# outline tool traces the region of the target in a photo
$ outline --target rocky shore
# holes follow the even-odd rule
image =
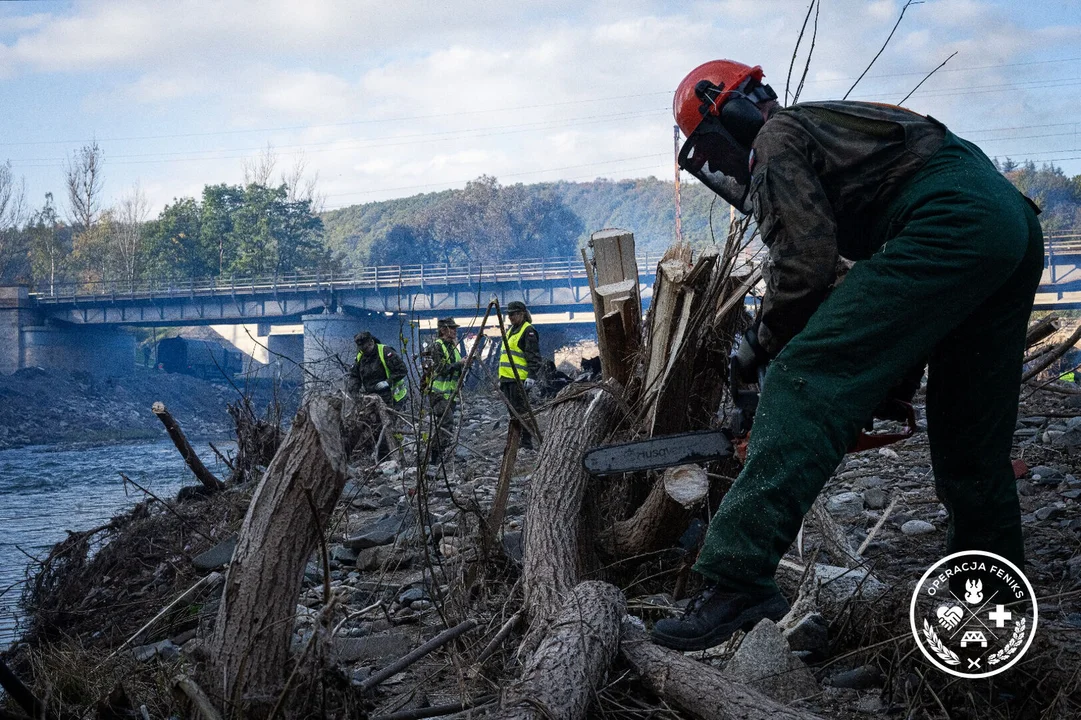
[[[419,477],[411,450],[370,470],[353,472],[327,530],[328,578],[318,552],[307,565],[291,638],[297,658],[316,640],[329,640],[328,671],[358,698],[352,709],[384,717],[472,700],[479,702],[497,690],[487,678],[515,672],[514,639],[484,663],[470,666],[495,634],[514,619],[505,611],[516,593],[521,536],[537,454],[523,451],[518,458],[502,530],[502,547],[466,600],[459,595],[476,557],[475,533],[493,501],[506,429],[505,411],[495,394],[466,397],[459,447],[437,473]],[[906,612],[914,581],[945,553],[945,510],[936,497],[925,432],[890,447],[847,456],[821,495],[821,508],[851,548],[863,547],[860,567],[846,570],[835,539],[824,536],[825,520],[809,519],[802,555],[794,547],[778,576],[784,593],[795,601],[808,574],[820,584],[813,605],[802,598],[788,618],[691,657],[799,711],[829,717],[906,716],[921,707],[938,711],[928,686],[954,711],[965,694],[916,660]],[[79,659],[97,668],[75,683],[84,697],[105,697],[119,682],[134,708],[146,704],[155,718],[177,712],[174,698],[155,684],[199,659],[220,601],[221,585],[252,487],[238,486],[212,498],[190,497],[167,510],[151,502],[118,521],[98,555],[86,566],[74,564],[43,579],[58,601],[37,610],[39,625],[15,656],[40,674],[35,684]],[[1021,403],[1014,451],[1030,578],[1040,599],[1040,630],[1021,670],[980,683],[980,702],[953,717],[1014,717],[1024,707],[1068,718],[1081,702],[1075,669],[1081,662],[1081,503],[1081,414],[1067,398],[1042,393]],[[436,652],[366,692],[365,683],[375,672],[436,636],[464,612],[477,623],[476,635],[451,651]],[[631,613],[648,622],[680,611],[688,599],[672,595],[672,577],[642,577],[624,589]],[[661,708],[630,671],[621,673],[598,700],[612,717],[632,717],[625,707]],[[197,583],[204,583],[184,604],[144,633],[132,634],[167,604]],[[678,557],[694,546],[691,532],[666,554]],[[328,586],[335,601],[329,639],[325,635]],[[69,550],[93,540],[69,540]]]
[[[103,380],[89,374],[27,368],[8,375],[0,375],[0,449],[30,445],[62,443],[105,443],[166,437],[165,430],[151,412],[152,403],[162,401],[182,424],[190,438],[213,438],[229,436],[233,431],[233,423],[226,410],[227,403],[238,401],[241,392],[227,383],[213,383],[193,377],[138,368],[131,376]],[[252,394],[258,408],[271,400],[275,390],[265,381],[247,383],[237,380],[239,390]],[[295,408],[295,393],[287,390],[281,395]]]

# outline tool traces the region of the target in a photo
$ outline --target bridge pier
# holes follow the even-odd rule
[[[115,377],[133,374],[135,365],[135,340],[132,334],[110,327],[76,327],[45,324],[22,328],[24,367],[36,367],[76,372],[83,372],[100,377]]]
[[[33,367],[82,372],[105,377],[128,375],[135,371],[135,341],[131,334],[110,326],[81,327],[49,322],[40,310],[32,305],[26,286],[6,286],[0,288],[0,373],[9,374],[26,367]]]
[[[305,373],[305,383],[324,382],[334,387],[355,361],[356,352],[354,338],[357,333],[366,330],[372,333],[380,342],[401,352],[400,335],[404,334],[408,338],[410,333],[408,321],[402,316],[388,316],[378,313],[362,313],[355,314],[335,313],[324,313],[301,316],[304,328],[303,343],[303,356],[305,368],[312,374]]]
[[[303,373],[300,367],[304,360],[304,334],[286,334],[276,335],[271,332],[267,337],[268,363],[276,369],[276,374],[283,382],[298,383],[303,381]]]

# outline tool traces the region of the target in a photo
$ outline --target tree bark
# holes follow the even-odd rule
[[[679,707],[691,716],[700,720],[822,720],[819,715],[785,706],[726,676],[711,666],[692,660],[681,653],[663,648],[650,642],[643,631],[626,618],[622,625],[622,636],[620,651],[623,657],[639,675],[644,686],[659,697]]]
[[[612,385],[607,389],[597,389],[557,404],[550,413],[548,430],[541,448],[533,477],[523,536],[523,582],[526,613],[532,622],[549,617],[561,607],[563,595],[577,584],[580,577],[578,533],[583,496],[590,477],[580,462],[585,450],[602,443],[616,422],[618,386]]]
[[[709,484],[705,470],[695,465],[682,465],[666,469],[662,477],[656,481],[649,495],[631,518],[614,523],[610,531],[602,535],[602,548],[618,558],[631,557],[667,547],[674,543],[685,530],[691,514],[708,496]]]
[[[620,590],[610,584],[588,580],[576,586],[569,595],[550,627],[547,635],[527,661],[521,680],[509,690],[502,711],[495,716],[507,720],[544,720],[548,718],[579,720],[585,717],[596,690],[604,679],[619,650],[620,640],[620,623],[626,612],[625,600]]]
[[[357,443],[372,449],[379,435],[378,399],[366,395],[356,404],[340,397],[317,396],[299,411],[290,430],[255,491],[244,520],[227,574],[223,596],[209,649],[212,660],[204,686],[230,705],[242,707],[245,717],[265,717],[284,684],[289,662],[289,647],[303,570],[344,487],[349,455]],[[308,494],[319,515],[318,524],[308,500]]]
[[[191,446],[176,420],[170,414],[163,403],[155,402],[152,407],[152,411],[163,424],[167,432],[185,461],[189,467],[200,481],[208,490],[217,491],[224,488],[224,484],[212,473],[207,469]]]

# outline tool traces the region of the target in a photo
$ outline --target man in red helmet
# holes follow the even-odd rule
[[[658,621],[652,635],[658,643],[683,650],[708,648],[765,617],[777,620],[789,610],[774,581],[776,567],[796,536],[804,516],[864,424],[902,379],[928,367],[927,422],[937,494],[948,510],[947,551],[986,550],[1023,565],[1020,513],[1010,458],[1027,324],[1042,270],[1043,246],[1037,208],[1011,185],[976,146],[952,134],[940,122],[896,106],[857,102],[815,102],[781,108],[761,69],[723,60],[700,65],[683,80],[675,94],[674,115],[687,140],[680,153],[680,165],[744,213],[753,212],[769,255],[763,267],[766,286],[761,313],[732,358],[736,372],[753,379],[768,364],[744,468],[713,517],[695,569],[707,578],[707,589],[695,598],[682,618]],[[838,256],[856,262],[842,283],[834,285]]]

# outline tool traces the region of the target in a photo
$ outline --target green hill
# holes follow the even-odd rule
[[[617,227],[634,231],[640,252],[661,252],[674,238],[674,183],[652,178],[614,181],[601,179],[585,183],[560,182],[500,187],[494,178],[480,178],[465,189],[423,194],[399,199],[351,206],[322,214],[326,239],[332,250],[342,253],[348,265],[364,265],[373,261],[373,245],[377,246],[375,262],[395,256],[386,245],[387,235],[396,227],[400,228],[390,239],[437,238],[432,246],[452,242],[468,256],[485,243],[507,242],[518,244],[519,240],[501,239],[525,230],[526,221],[511,216],[525,207],[547,216],[549,222],[537,221],[543,228],[529,227],[532,237],[542,236],[537,243],[521,244],[541,249],[537,254],[568,254],[568,246],[559,239],[544,239],[568,231],[576,233],[578,246],[584,244],[591,233],[604,228]],[[685,238],[696,244],[710,242],[709,214],[714,195],[702,185],[685,183],[682,187],[682,225]],[[721,240],[729,220],[729,207],[718,199],[713,208],[713,232]],[[476,226],[464,221],[448,231],[447,216],[474,219]],[[417,260],[415,248],[398,248],[409,262]],[[458,236],[472,234],[477,236],[472,243]],[[429,261],[445,260],[433,251]],[[488,230],[499,224],[501,234]],[[453,260],[462,255],[446,254]]]

